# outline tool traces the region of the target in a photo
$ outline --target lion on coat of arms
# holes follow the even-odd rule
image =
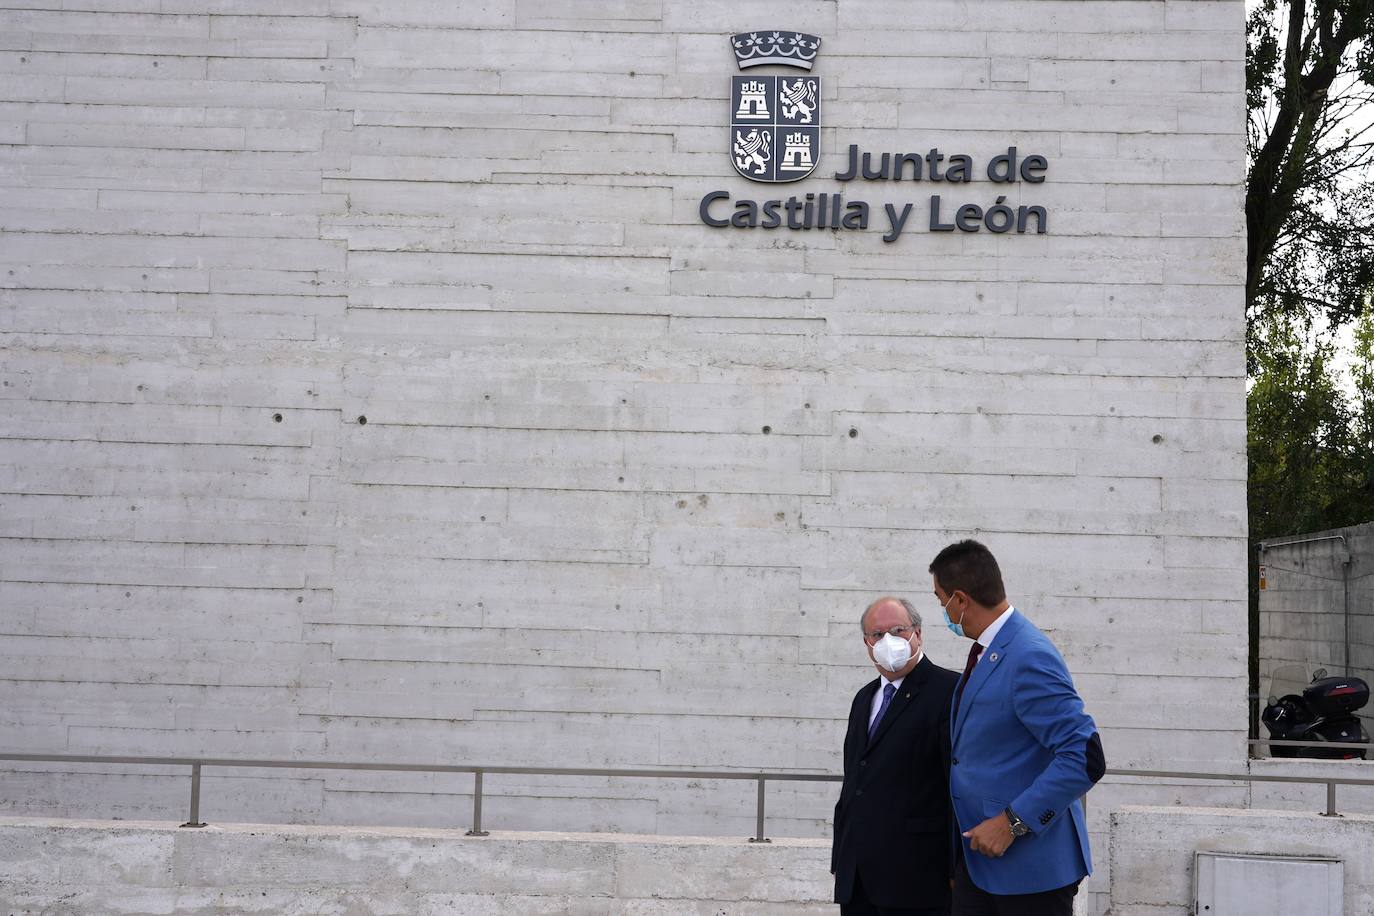
[[[746,133],[736,130],[733,148],[735,165],[741,173],[750,172],[759,176],[767,172],[767,162],[771,156],[770,141],[770,132],[755,128]]]

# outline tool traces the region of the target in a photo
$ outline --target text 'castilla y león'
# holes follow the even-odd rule
[[[815,192],[769,200],[737,199],[732,202],[728,190],[715,190],[701,197],[699,216],[708,227],[727,228],[867,230],[872,206],[865,200],[844,200],[842,193]],[[856,144],[849,146],[846,168],[833,176],[836,181],[920,181],[970,183],[974,181],[973,158],[963,154],[945,155],[937,148],[924,153],[863,153]],[[1048,214],[1042,205],[1009,205],[1004,194],[985,204],[972,203],[947,205],[939,194],[929,197],[928,232],[1048,233]],[[988,181],[998,184],[1044,183],[1049,161],[1039,154],[1020,156],[1016,147],[990,158],[983,171]],[[915,204],[882,204],[887,227],[883,241],[894,242],[907,226]]]

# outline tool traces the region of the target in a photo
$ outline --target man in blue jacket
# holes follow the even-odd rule
[[[951,630],[974,641],[951,704],[951,797],[960,836],[955,847],[953,916],[1069,916],[1080,881],[1092,871],[1088,833],[1080,797],[1101,777],[1105,763],[1093,719],[1085,712],[1062,657],[1048,638],[1007,601],[999,567],[988,548],[967,539],[944,548],[930,565],[935,593]]]

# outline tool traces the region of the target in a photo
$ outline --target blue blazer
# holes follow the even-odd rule
[[[1092,785],[1087,758],[1089,741],[1095,741],[1096,727],[1077,694],[1062,657],[1049,639],[1018,611],[1013,612],[975,667],[957,708],[951,710],[951,798],[960,834],[1010,807],[1033,831],[1014,841],[1001,859],[970,851],[967,838],[959,836],[969,876],[980,889],[996,895],[1038,893],[1076,883],[1091,872],[1089,837],[1080,798]]]

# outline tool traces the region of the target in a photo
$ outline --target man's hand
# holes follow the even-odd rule
[[[969,840],[972,851],[991,857],[1001,857],[1014,840],[1010,823],[1005,815],[999,814],[986,820],[972,829],[961,834]]]

